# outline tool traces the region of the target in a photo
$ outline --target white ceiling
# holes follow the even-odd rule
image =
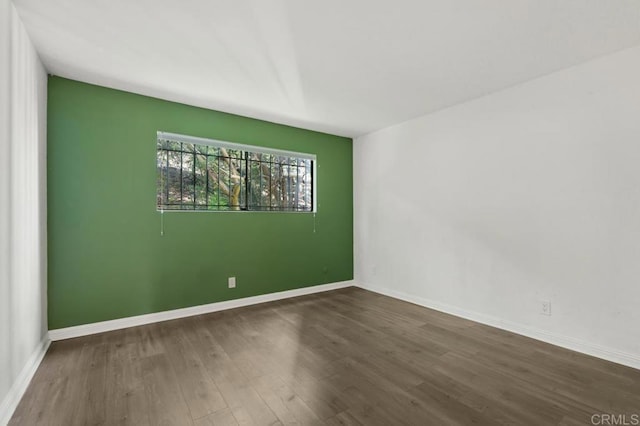
[[[347,136],[356,136],[489,93],[640,43],[640,0],[235,0],[13,0],[49,72],[56,75],[189,104]]]

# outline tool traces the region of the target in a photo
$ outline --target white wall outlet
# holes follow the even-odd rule
[[[235,288],[236,286],[236,277],[229,277],[228,280],[228,288]]]
[[[540,301],[540,314],[544,315],[551,316],[551,302],[547,300],[543,301]]]

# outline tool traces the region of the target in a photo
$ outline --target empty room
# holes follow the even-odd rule
[[[0,0],[0,425],[160,425],[640,425],[640,2],[636,0],[399,0]]]

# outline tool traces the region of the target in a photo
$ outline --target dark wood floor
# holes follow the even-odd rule
[[[572,352],[524,337],[355,288],[341,290],[53,343],[12,419],[10,425],[233,425],[237,424],[418,425],[483,424],[570,425],[589,424],[594,413],[640,414],[640,371]]]

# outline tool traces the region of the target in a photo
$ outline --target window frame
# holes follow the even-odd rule
[[[238,143],[222,140],[186,135],[176,133],[161,131],[157,131],[155,143],[156,145],[156,169],[157,167],[158,140],[169,140],[174,142],[178,142],[219,147],[232,150],[237,150],[270,155],[294,157],[305,160],[309,160],[313,163],[311,168],[312,176],[312,186],[311,191],[312,205],[312,209],[307,211],[303,210],[253,210],[249,209],[241,210],[219,210],[197,209],[167,209],[163,208],[156,203],[156,211],[161,213],[174,212],[194,212],[217,213],[236,213],[240,212],[249,213],[276,213],[313,214],[317,213],[318,202],[317,201],[317,182],[318,178],[317,169],[318,167],[316,154],[299,152]],[[156,194],[158,189],[156,184]]]

